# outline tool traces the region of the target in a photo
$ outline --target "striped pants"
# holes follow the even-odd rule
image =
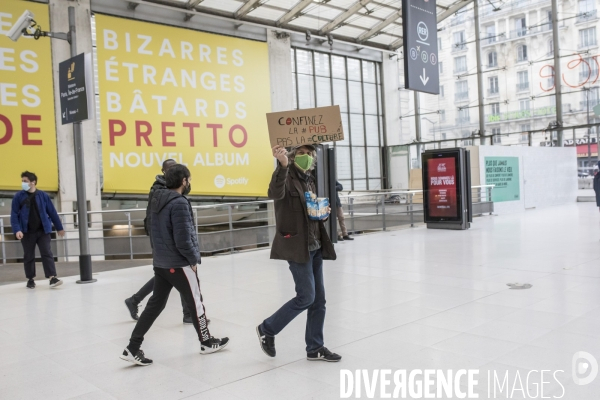
[[[188,306],[192,319],[193,324],[198,334],[199,340],[203,342],[209,339],[210,335],[207,324],[197,273],[193,271],[191,267],[165,269],[161,268],[154,268],[155,276],[155,281],[153,293],[139,319],[132,333],[128,348],[134,355],[141,346],[145,335],[166,306],[171,290],[174,287],[181,295]]]

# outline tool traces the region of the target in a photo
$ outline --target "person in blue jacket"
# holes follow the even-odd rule
[[[37,177],[35,173],[26,171],[21,174],[22,184],[22,190],[16,193],[12,201],[11,216],[11,225],[16,238],[21,241],[24,252],[24,264],[25,274],[28,280],[27,289],[35,289],[34,279],[36,277],[35,250],[37,244],[40,251],[45,277],[50,279],[50,287],[55,288],[63,283],[58,279],[51,246],[51,234],[53,226],[61,237],[65,235],[64,229],[55,207],[46,193],[36,188],[37,182]]]

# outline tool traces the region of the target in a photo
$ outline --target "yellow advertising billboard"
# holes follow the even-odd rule
[[[37,173],[38,179],[38,187],[43,190],[58,191],[57,151],[53,83],[51,45],[49,37],[36,40],[30,37],[22,37],[15,43],[5,35],[26,9],[34,14],[36,22],[45,30],[49,30],[49,20],[48,5],[20,0],[1,0],[0,5],[0,157],[2,168],[0,175],[0,190],[21,190],[21,173],[26,170]]]
[[[265,196],[273,169],[273,164],[265,115],[271,110],[270,97],[268,47],[265,43],[96,14],[96,29],[104,182],[103,192],[134,193],[147,193],[164,160],[171,158],[188,166],[192,174],[192,194],[227,196]]]

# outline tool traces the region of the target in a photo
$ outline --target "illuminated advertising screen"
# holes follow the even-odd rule
[[[440,158],[427,160],[428,165],[427,172],[427,177],[429,185],[428,205],[429,209],[429,215],[432,217],[457,217],[458,212],[457,193],[457,178],[456,173],[455,158],[451,157]]]

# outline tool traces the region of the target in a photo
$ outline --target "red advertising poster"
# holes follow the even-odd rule
[[[456,179],[455,158],[446,158],[428,159],[428,176],[429,190],[428,199],[429,215],[432,217],[457,217],[457,184]]]

